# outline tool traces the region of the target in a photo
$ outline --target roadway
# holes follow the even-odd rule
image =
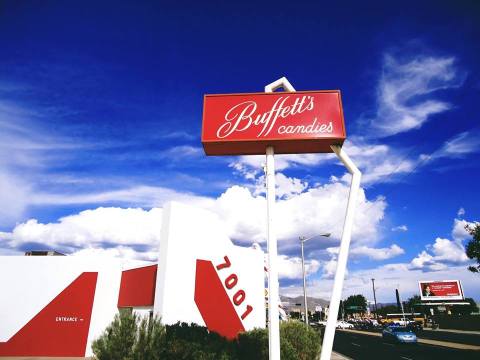
[[[480,359],[480,351],[458,349],[430,344],[420,343],[413,345],[385,343],[381,337],[347,331],[337,330],[335,336],[333,350],[350,358],[362,360],[381,359],[392,360],[396,359],[403,360],[436,360],[440,359],[457,360],[476,360]]]

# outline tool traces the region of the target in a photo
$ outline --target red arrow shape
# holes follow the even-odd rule
[[[240,319],[211,261],[201,260],[197,260],[196,265],[195,293],[194,298],[200,313],[207,327],[210,331],[214,331],[229,339],[233,339],[241,332],[246,331]]]

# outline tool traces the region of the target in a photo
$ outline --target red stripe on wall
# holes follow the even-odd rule
[[[241,332],[245,331],[244,327],[236,311],[232,302],[228,296],[224,287],[211,261],[197,260],[196,267],[195,292],[195,302],[206,325],[209,330],[214,331],[227,338],[232,339],[236,337]]]
[[[154,306],[155,291],[157,268],[157,264],[149,266],[123,271],[122,274],[118,300],[118,307]]]
[[[84,357],[85,353],[96,285],[97,277],[97,272],[84,272],[78,277],[12,337],[6,342],[0,342],[0,356],[69,356]]]

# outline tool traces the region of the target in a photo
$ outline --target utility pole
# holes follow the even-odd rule
[[[307,303],[306,284],[306,278],[304,262],[304,241],[307,239],[304,237],[300,237],[301,246],[302,264],[303,280],[304,300],[305,319],[305,323],[308,327],[308,310]]]
[[[375,286],[374,282],[375,280],[374,278],[370,279],[372,280],[373,293],[374,297],[375,309],[375,319],[378,320],[377,305],[376,297]]]

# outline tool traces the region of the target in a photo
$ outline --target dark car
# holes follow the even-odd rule
[[[390,341],[398,343],[402,343],[417,344],[417,337],[414,332],[406,327],[402,326],[387,326],[382,332],[382,338],[386,341]]]

